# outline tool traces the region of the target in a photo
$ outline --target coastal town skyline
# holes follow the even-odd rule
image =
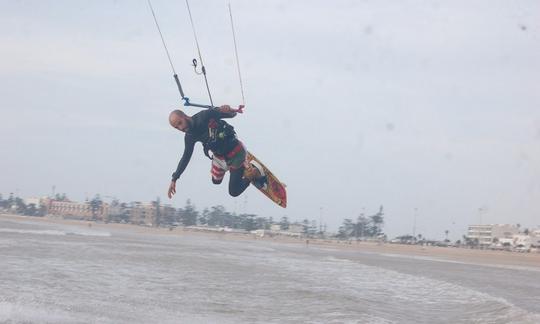
[[[338,229],[328,229],[327,224],[323,222],[321,213],[319,219],[304,217],[290,217],[286,215],[276,219],[262,215],[234,210],[228,211],[223,205],[216,205],[199,207],[188,198],[182,207],[178,207],[166,202],[162,202],[159,197],[154,200],[131,201],[127,203],[120,200],[115,196],[103,196],[97,193],[91,198],[87,197],[82,201],[71,200],[66,193],[56,193],[54,186],[50,195],[46,196],[30,198],[21,198],[12,192],[8,196],[12,202],[19,201],[25,204],[24,209],[33,204],[35,216],[43,216],[52,215],[97,221],[114,222],[119,222],[118,216],[122,213],[118,208],[122,206],[126,208],[142,208],[135,220],[128,216],[122,221],[135,224],[153,226],[169,226],[173,223],[172,218],[179,217],[175,224],[180,225],[182,216],[178,216],[178,212],[183,212],[183,208],[187,208],[193,212],[192,219],[195,220],[186,225],[206,225],[206,222],[200,223],[199,218],[201,214],[207,213],[211,210],[231,215],[252,218],[251,223],[257,218],[259,224],[268,223],[267,228],[272,224],[277,224],[284,228],[288,228],[289,224],[296,226],[304,226],[302,233],[315,233],[330,237],[338,237],[345,227],[349,227],[349,231],[353,230],[351,226],[362,226],[362,232],[369,227],[373,217],[379,219],[376,232],[368,237],[378,238],[378,233],[384,236],[384,240],[397,239],[406,242],[425,240],[432,242],[452,242],[468,241],[467,236],[471,239],[481,239],[476,244],[486,244],[480,242],[488,238],[476,235],[477,228],[495,227],[512,228],[506,235],[498,234],[497,241],[501,238],[508,239],[523,232],[527,235],[531,233],[540,233],[540,225],[528,227],[519,223],[504,223],[500,225],[483,222],[480,216],[480,222],[468,224],[466,231],[453,233],[448,229],[441,235],[426,235],[420,230],[414,218],[411,232],[387,233],[384,229],[385,225],[383,206],[381,205],[378,213],[370,216],[364,212],[355,217],[343,217]],[[169,219],[168,223],[156,221],[156,205],[158,210],[162,209],[163,219]],[[61,203],[52,210],[70,210],[73,212],[50,212],[50,202]],[[100,209],[100,216],[96,217],[94,208]],[[11,209],[16,210],[16,204],[12,204]],[[0,191],[0,203],[4,196]],[[66,208],[62,203],[72,204]],[[147,208],[151,209],[150,213],[143,210]],[[115,214],[111,219],[111,209]],[[145,219],[141,214],[148,214]],[[362,222],[362,219],[365,225],[356,222]],[[357,232],[356,239],[360,238]],[[18,214],[25,214],[23,211]]]

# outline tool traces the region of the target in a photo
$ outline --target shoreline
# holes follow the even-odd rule
[[[540,271],[540,253],[527,253],[447,247],[426,246],[368,242],[353,242],[317,239],[295,238],[282,236],[262,237],[252,234],[221,232],[199,231],[178,227],[173,229],[149,227],[131,224],[107,223],[101,223],[90,221],[65,219],[54,217],[36,217],[6,214],[0,214],[0,220],[23,221],[30,221],[54,224],[69,225],[102,230],[111,229],[116,229],[135,233],[146,234],[183,236],[187,235],[204,236],[237,241],[264,241],[282,244],[289,244],[302,245],[307,247],[326,248],[338,250],[354,251],[392,256],[439,260],[447,262],[459,262],[481,265],[522,267],[533,268]]]

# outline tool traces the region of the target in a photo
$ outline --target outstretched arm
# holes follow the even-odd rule
[[[186,168],[190,160],[193,153],[195,142],[189,138],[187,134],[185,138],[185,143],[184,152],[175,172],[172,175],[172,179],[168,191],[168,197],[171,198],[176,192],[176,182]]]
[[[232,108],[228,105],[223,105],[218,108],[214,110],[219,113],[219,118],[230,118],[235,117],[237,113],[243,113],[243,111],[244,105],[240,105],[237,109]]]

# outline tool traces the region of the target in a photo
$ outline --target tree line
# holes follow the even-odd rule
[[[224,227],[249,231],[258,230],[270,230],[272,225],[279,225],[280,230],[288,230],[291,225],[301,226],[303,234],[310,236],[323,235],[326,227],[314,220],[305,219],[300,222],[292,222],[285,216],[278,220],[248,213],[237,214],[226,210],[225,206],[217,205],[199,211],[189,198],[184,207],[175,209],[171,207],[161,206],[159,198],[151,202],[157,212],[154,226],[195,226]],[[384,216],[382,205],[376,214],[369,216],[359,215],[355,222],[346,218],[335,237],[340,239],[363,238],[371,238],[383,236]],[[111,209],[117,212],[110,213],[108,221],[117,222],[129,222],[129,206],[114,199],[111,205]],[[99,208],[101,201],[98,195],[89,202],[93,210]]]
[[[356,238],[354,239],[381,237],[383,234],[382,228],[384,224],[383,211],[383,206],[380,206],[379,210],[376,214],[369,216],[365,216],[363,213],[359,215],[355,222],[351,219],[345,219],[340,227],[336,236],[339,238],[345,239]]]
[[[278,225],[280,230],[286,231],[293,225],[301,227],[303,234],[310,236],[323,235],[325,231],[325,226],[307,218],[300,222],[293,222],[285,215],[279,220],[272,217],[260,216],[256,214],[231,212],[221,205],[212,206],[199,211],[189,198],[183,207],[175,208],[168,206],[163,206],[158,198],[151,203],[155,210],[155,217],[152,225],[157,227],[190,226],[226,227],[230,228],[249,231],[258,230],[270,230],[273,225]],[[383,234],[382,229],[384,222],[382,205],[379,211],[371,216],[359,215],[355,221],[349,218],[344,220],[335,236],[341,239],[377,237]],[[8,210],[13,213],[31,216],[45,216],[47,211],[45,206],[37,206],[32,203],[27,205],[21,197],[15,197],[12,192],[6,200],[0,193],[0,209]],[[114,198],[109,205],[109,213],[102,219],[106,222],[127,223],[133,223],[132,212],[137,203],[128,203],[122,202]],[[99,194],[87,201],[91,210],[93,220],[97,220],[104,203]],[[70,201],[65,194],[56,194],[52,199],[58,201]]]
[[[0,196],[0,209],[10,210],[10,212],[21,215],[32,216],[43,216],[46,214],[46,210],[45,206],[40,206],[33,203],[26,204],[22,198],[14,196],[11,192],[7,199],[3,199],[2,193]]]
[[[299,224],[292,221],[286,216],[276,221],[273,217],[265,217],[250,213],[237,213],[228,211],[224,206],[218,205],[207,207],[200,212],[196,207],[188,198],[183,208],[174,208],[166,206],[161,206],[159,199],[152,202],[156,210],[156,226],[197,226],[224,227],[248,231],[259,230],[270,230],[272,225],[279,225],[280,230],[288,230],[292,224]],[[306,234],[313,232],[313,228],[317,227],[316,221],[305,220],[301,223]],[[109,215],[113,220],[116,215]]]

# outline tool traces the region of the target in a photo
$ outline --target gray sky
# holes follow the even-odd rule
[[[319,219],[321,208],[323,220],[334,231],[345,218],[355,218],[363,211],[373,215],[381,204],[385,206],[386,232],[391,235],[411,233],[414,211],[417,207],[417,233],[440,239],[447,228],[454,239],[463,235],[469,223],[520,223],[526,227],[540,226],[540,19],[540,1],[486,1],[254,1],[232,1],[247,103],[246,113],[232,120],[241,140],[288,185],[289,207],[283,211],[252,187],[240,198],[229,198],[226,185],[214,186],[210,180],[210,163],[199,146],[179,183],[172,204],[180,208],[189,197],[199,208],[221,204],[230,210],[280,218],[285,215],[294,220]],[[160,199],[165,202],[170,177],[183,151],[183,135],[168,126],[169,111],[179,106],[179,97],[146,1],[3,1],[0,8],[0,138],[3,153],[0,162],[0,193],[18,192],[22,197],[50,194],[52,185],[77,201],[94,195],[115,196],[124,201]],[[217,103],[239,104],[240,95],[226,1],[192,1],[191,5],[213,95]],[[152,1],[186,94],[195,102],[207,102],[203,80],[189,66],[196,50],[184,1]]]

